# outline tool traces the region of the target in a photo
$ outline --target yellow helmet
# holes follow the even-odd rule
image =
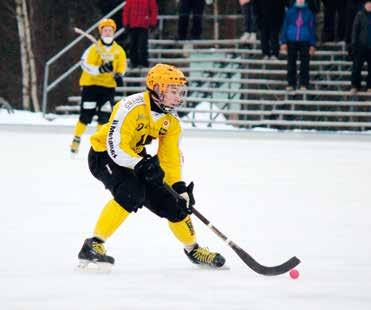
[[[101,32],[103,27],[108,27],[108,26],[113,28],[114,32],[116,31],[117,27],[115,21],[112,19],[103,19],[99,22],[98,27],[100,34]]]
[[[158,85],[161,93],[166,91],[167,85],[175,85],[182,86],[186,84],[187,80],[182,71],[175,67],[167,64],[162,64],[157,64],[148,71],[146,79],[146,85],[149,90],[153,91],[155,85]]]

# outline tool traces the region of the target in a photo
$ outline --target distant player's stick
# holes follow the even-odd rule
[[[98,53],[100,54],[104,62],[108,62],[113,60],[112,55],[106,53],[98,43],[98,40],[92,35],[88,33],[77,27],[74,27],[74,31],[77,33],[82,35],[89,39],[90,41],[96,45]]]
[[[232,249],[241,259],[247,266],[257,273],[262,275],[269,276],[274,276],[283,274],[289,271],[298,265],[301,261],[297,257],[293,257],[288,260],[280,265],[272,266],[270,267],[262,265],[255,260],[255,259],[227,237],[219,230],[215,227],[191,204],[192,213],[202,222],[208,227]],[[179,199],[179,195],[169,186],[165,185],[168,190],[175,196]],[[191,184],[193,190],[193,181]]]
[[[77,33],[82,35],[89,39],[89,40],[95,44],[99,43],[98,42],[96,38],[92,35],[88,33],[77,27],[74,27],[74,31]]]

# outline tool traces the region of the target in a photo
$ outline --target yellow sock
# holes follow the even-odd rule
[[[130,213],[122,207],[113,199],[106,204],[101,213],[96,224],[94,232],[94,236],[99,238],[105,241],[107,239],[112,235],[128,216]]]
[[[176,238],[186,246],[189,246],[195,243],[196,243],[196,237],[192,222],[190,216],[187,216],[185,219],[179,222],[174,223],[169,221],[169,226]]]
[[[75,127],[74,134],[74,136],[81,137],[84,132],[85,132],[87,125],[82,123],[83,122],[78,121]]]

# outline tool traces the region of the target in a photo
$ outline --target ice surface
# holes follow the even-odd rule
[[[268,265],[279,264],[295,254],[304,261],[298,268],[301,273],[299,280],[291,280],[288,275],[273,277],[259,276],[244,265],[234,253],[200,222],[194,219],[200,244],[225,254],[229,270],[204,270],[192,265],[182,252],[182,247],[171,234],[166,222],[143,209],[129,217],[107,244],[108,252],[115,257],[117,262],[111,274],[86,274],[76,270],[78,252],[84,239],[90,235],[100,210],[111,195],[90,174],[87,167],[88,136],[83,136],[82,149],[78,159],[69,159],[68,149],[72,136],[65,134],[0,131],[0,186],[1,190],[0,241],[0,309],[106,309],[202,309],[225,310],[229,309],[264,310],[280,309],[311,310],[320,309],[371,310],[371,257],[370,226],[371,143],[348,141],[316,141],[273,139],[237,139],[185,136],[182,145],[185,157],[185,180],[195,182],[195,193],[198,209],[218,228],[262,263]]]

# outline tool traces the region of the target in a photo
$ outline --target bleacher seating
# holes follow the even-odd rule
[[[283,54],[279,60],[263,60],[259,48],[259,43],[247,44],[238,40],[205,40],[184,42],[167,40],[150,40],[150,65],[160,62],[173,64],[181,68],[189,78],[188,96],[185,105],[181,110],[185,122],[190,122],[196,126],[200,123],[206,123],[211,127],[219,122],[240,127],[263,127],[285,129],[289,128],[362,131],[371,128],[371,92],[360,92],[355,95],[350,92],[351,63],[342,44],[329,44],[321,46],[311,61],[311,88],[306,91],[287,92],[285,88],[286,84],[286,58]],[[118,88],[118,98],[144,90],[144,78],[148,68],[128,70],[123,87]],[[78,110],[79,96],[70,96],[69,105],[57,107],[57,111],[67,113]],[[209,119],[198,120],[194,116],[198,113],[205,113],[210,115]],[[210,109],[196,109],[200,102],[209,102]],[[215,114],[224,116],[224,120],[216,120]]]

